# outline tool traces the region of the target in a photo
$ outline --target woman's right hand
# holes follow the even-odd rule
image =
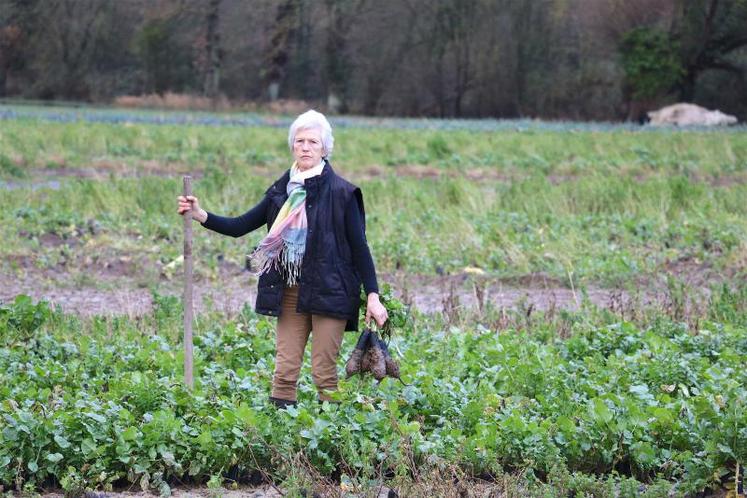
[[[203,224],[207,219],[207,212],[201,208],[197,197],[191,196],[178,196],[178,214],[183,215],[188,212],[191,211],[193,218]]]

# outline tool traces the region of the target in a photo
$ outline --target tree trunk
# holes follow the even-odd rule
[[[698,69],[694,68],[688,68],[686,75],[684,76],[680,85],[679,98],[679,102],[686,102],[693,103],[695,91]]]
[[[339,0],[327,0],[326,4],[329,21],[329,26],[327,30],[325,69],[325,78],[327,82],[327,104],[330,112],[346,112],[348,108],[347,101],[350,74],[351,70],[349,59],[346,52],[347,46],[347,35],[350,23],[349,13],[343,12],[343,2]]]
[[[279,97],[281,84],[286,74],[292,41],[296,34],[299,8],[299,0],[285,0],[278,8],[275,20],[275,26],[271,36],[270,44],[265,55],[265,63],[264,84],[267,89],[268,98],[273,101]]]
[[[214,100],[218,97],[220,84],[221,56],[219,22],[219,12],[221,0],[210,0],[207,17],[206,55],[208,63],[204,84],[204,94]]]

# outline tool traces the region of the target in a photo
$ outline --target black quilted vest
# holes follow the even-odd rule
[[[305,253],[300,276],[297,312],[324,315],[347,320],[346,331],[357,331],[361,288],[361,280],[352,264],[352,255],[345,231],[345,212],[348,204],[354,196],[360,210],[365,227],[365,211],[360,189],[336,174],[327,161],[322,173],[305,181],[308,228]],[[284,286],[283,280],[278,270],[272,269],[259,277],[257,298],[255,308],[257,313],[273,316],[280,315]],[[269,230],[287,197],[286,189],[290,173],[286,171],[284,175],[266,190],[265,195],[271,199],[267,213],[267,226]]]

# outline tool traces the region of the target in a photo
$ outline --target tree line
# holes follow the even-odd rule
[[[118,96],[172,92],[243,101],[299,99],[322,104],[333,112],[375,115],[619,120],[640,118],[646,111],[676,101],[693,102],[747,119],[747,0],[122,0],[0,0],[0,97],[107,102]]]

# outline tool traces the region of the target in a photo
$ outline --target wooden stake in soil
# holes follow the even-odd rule
[[[192,253],[192,215],[191,211],[187,211],[184,215],[184,247],[183,251],[184,259],[184,294],[183,298],[184,318],[184,369],[185,383],[189,389],[193,389],[193,336],[192,332],[193,312],[193,304],[192,281],[193,270]],[[192,196],[191,176],[183,176],[183,196]]]

